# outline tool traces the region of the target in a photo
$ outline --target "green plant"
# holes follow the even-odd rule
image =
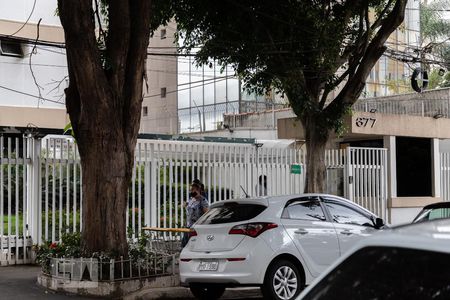
[[[36,255],[36,263],[40,265],[44,273],[50,273],[51,269],[51,258],[74,257],[79,257],[82,255],[81,244],[81,234],[78,232],[70,233],[72,232],[65,232],[61,237],[61,243],[48,241],[41,245],[35,245],[34,248]]]

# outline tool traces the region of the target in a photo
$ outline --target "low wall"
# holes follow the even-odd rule
[[[179,274],[172,275],[158,276],[145,278],[116,281],[108,282],[110,281],[73,281],[68,279],[56,278],[46,274],[41,273],[36,280],[38,284],[47,289],[58,292],[76,294],[81,296],[102,297],[110,299],[120,299],[129,294],[140,290],[144,288],[147,290],[154,288],[163,288],[179,286]]]

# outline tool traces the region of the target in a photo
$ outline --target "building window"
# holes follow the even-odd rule
[[[160,39],[166,39],[166,29],[161,29],[160,34]]]
[[[21,43],[16,41],[6,40],[0,40],[0,54],[5,56],[22,57],[24,56]]]
[[[161,98],[166,98],[166,88],[164,87],[165,88],[161,88]]]
[[[143,108],[143,116],[148,116],[148,108],[149,107],[145,106]]]

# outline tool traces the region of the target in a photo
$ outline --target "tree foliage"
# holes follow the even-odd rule
[[[430,76],[429,89],[445,87],[450,87],[450,20],[445,17],[444,13],[450,6],[450,0],[437,0],[427,4],[421,4],[420,11],[420,24],[422,39],[428,43],[425,47],[429,49],[428,51],[432,56],[435,61],[440,62],[437,64],[433,64]],[[438,69],[446,70],[447,74],[444,74]]]
[[[306,141],[309,152],[316,156],[308,162],[306,191],[323,191],[324,165],[320,157],[323,153],[330,131],[338,129],[342,124],[342,119],[363,90],[367,76],[374,65],[385,50],[384,43],[392,32],[402,23],[407,0],[380,0],[360,1],[356,0],[336,1],[324,1],[262,0],[258,1],[242,0],[209,1],[205,0],[172,0],[171,4],[183,44],[183,51],[189,52],[197,48],[196,59],[197,63],[209,63],[211,59],[216,59],[220,64],[233,66],[239,76],[243,78],[247,88],[261,93],[271,88],[287,96],[292,108],[305,127]],[[316,168],[314,161],[319,161]],[[331,91],[336,93],[330,96]]]

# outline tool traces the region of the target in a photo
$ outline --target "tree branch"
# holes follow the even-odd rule
[[[359,64],[356,73],[350,78],[349,78],[346,84],[339,94],[335,99],[332,104],[326,108],[331,111],[337,108],[333,106],[352,105],[358,98],[365,84],[365,81],[371,70],[375,64],[384,52],[386,48],[384,44],[389,37],[404,20],[405,10],[407,0],[397,0],[394,8],[382,22],[380,28],[370,43],[369,43]]]
[[[117,96],[117,99],[121,99],[123,92],[123,85],[125,82],[124,78],[125,78],[131,31],[130,16],[130,2],[137,2],[132,0],[111,0],[109,3],[109,25],[108,36],[106,44],[107,72],[109,81],[114,92]],[[138,18],[140,16],[134,16]]]
[[[95,134],[90,128],[97,127],[115,128],[116,124],[118,118],[111,116],[111,109],[109,99],[112,99],[112,94],[104,71],[103,71],[100,53],[97,45],[97,41],[95,31],[95,20],[93,16],[92,0],[80,0],[74,1],[58,0],[58,8],[65,35],[67,60],[68,64],[69,86],[65,91],[66,95],[66,107],[69,114],[75,137],[79,142],[79,146],[80,154],[86,154],[84,145],[88,145]],[[89,117],[93,115],[97,118]]]
[[[147,55],[147,49],[150,36],[151,4],[151,0],[139,0],[141,1],[130,0],[129,8],[130,14],[130,30],[129,47],[126,66],[125,83],[123,91],[124,107],[123,121],[124,125],[123,133],[127,144],[127,148],[130,153],[134,152],[135,144],[139,127],[141,108],[143,97],[143,79],[145,75],[145,63]]]

